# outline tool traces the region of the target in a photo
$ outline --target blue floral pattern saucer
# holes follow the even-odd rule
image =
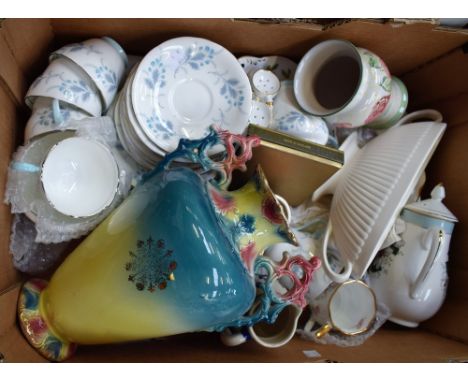
[[[146,55],[137,69],[131,89],[131,102],[139,125],[150,140],[167,152],[173,151],[177,146],[180,138],[197,139],[207,136],[210,126],[214,124],[233,133],[243,133],[247,126],[251,107],[252,94],[248,78],[235,57],[223,47],[206,39],[186,37],[169,40],[155,48]]]

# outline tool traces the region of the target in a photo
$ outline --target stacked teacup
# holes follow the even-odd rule
[[[49,58],[50,63],[46,70],[33,82],[28,91],[25,99],[26,103],[32,110],[32,115],[27,124],[25,132],[25,141],[44,133],[62,129],[69,120],[78,120],[88,117],[97,117],[102,115],[109,107],[115,97],[126,68],[128,60],[124,51],[116,41],[108,37],[90,39],[83,42],[67,45],[52,53]]]

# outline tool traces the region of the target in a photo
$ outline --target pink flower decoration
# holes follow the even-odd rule
[[[371,113],[367,118],[365,121],[365,125],[371,122],[377,118],[385,109],[390,99],[390,94],[386,96],[382,97],[374,106]]]
[[[47,331],[47,324],[43,321],[41,317],[33,317],[35,318],[31,318],[28,324],[29,328],[32,332],[36,336],[40,337],[43,333]]]
[[[249,272],[252,272],[253,268],[253,262],[257,255],[257,251],[255,246],[255,242],[250,242],[250,243],[241,249],[240,254],[243,261],[245,265]]]
[[[235,206],[235,202],[234,198],[227,196],[224,195],[219,192],[213,188],[210,191],[211,198],[217,209],[222,213],[226,213],[234,210]]]
[[[280,209],[277,203],[273,198],[268,197],[263,201],[262,206],[262,213],[264,217],[272,223],[275,224],[280,224],[284,222],[284,219],[281,213]]]

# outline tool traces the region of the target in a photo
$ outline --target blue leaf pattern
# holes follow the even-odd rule
[[[91,97],[92,93],[90,89],[87,84],[83,81],[71,80],[62,80],[61,84],[52,88],[58,87],[59,91],[67,97],[72,98],[77,101],[81,98],[82,101],[85,102]]]
[[[306,117],[302,114],[296,111],[291,111],[285,115],[280,118],[276,120],[276,125],[278,130],[286,132],[302,127],[306,122]]]
[[[108,93],[111,93],[117,90],[118,86],[118,81],[116,73],[106,65],[104,64],[103,64],[98,67],[95,70],[97,77],[101,83],[102,85],[106,87]]]
[[[163,88],[167,82],[165,82],[166,76],[166,70],[161,60],[157,58],[151,62],[149,67],[146,71],[147,75],[148,75],[145,79],[145,83],[150,89],[159,88]]]
[[[162,120],[160,116],[153,112],[153,115],[149,117],[146,117],[146,121],[147,127],[157,135],[162,137],[163,140],[167,140],[171,138],[175,135],[173,124],[172,122],[168,120],[166,121]]]
[[[207,46],[191,47],[187,47],[183,54],[183,59],[179,63],[175,73],[186,65],[190,66],[194,70],[199,70],[204,67],[208,65],[214,65],[213,59],[215,55],[219,53],[215,51],[213,47]]]
[[[47,127],[51,126],[51,127],[55,125],[53,117],[53,111],[49,109],[45,109],[39,114],[39,118],[38,123],[40,126]],[[70,111],[66,109],[64,109],[60,111],[64,122],[68,121],[70,118]]]
[[[220,89],[220,94],[225,100],[228,105],[228,110],[232,107],[241,109],[244,103],[245,99],[243,87],[240,83],[238,79],[234,78],[226,78],[222,75],[216,72],[210,73],[213,74],[221,80],[223,85]]]

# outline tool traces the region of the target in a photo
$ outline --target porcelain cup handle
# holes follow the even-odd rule
[[[443,230],[439,229],[430,229],[427,234],[423,241],[430,240],[428,255],[424,264],[420,272],[415,281],[411,286],[410,291],[410,296],[413,300],[419,298],[423,290],[430,272],[433,268],[435,263],[441,252],[442,247],[445,240],[445,234]]]
[[[281,196],[277,194],[275,194],[275,197],[280,204],[284,213],[288,224],[292,223],[291,222],[291,209],[287,201]]]
[[[10,168],[15,171],[22,172],[36,173],[41,172],[41,167],[31,163],[16,161],[12,161],[10,165]]]
[[[64,120],[60,109],[59,100],[54,98],[52,102],[52,113],[55,125],[59,126],[63,124],[64,122]]]
[[[408,123],[416,121],[420,119],[429,119],[435,122],[442,122],[443,117],[442,116],[442,115],[439,111],[431,109],[424,109],[426,110],[422,110],[411,113],[405,116],[396,123],[395,126],[399,126]]]
[[[337,283],[343,283],[347,281],[351,275],[352,269],[352,263],[348,260],[346,260],[344,265],[345,267],[342,273],[336,273],[332,268],[329,263],[327,254],[328,250],[328,244],[329,240],[332,230],[332,224],[330,220],[329,221],[325,233],[323,241],[322,254],[322,265],[325,272],[329,278],[333,281]]]

